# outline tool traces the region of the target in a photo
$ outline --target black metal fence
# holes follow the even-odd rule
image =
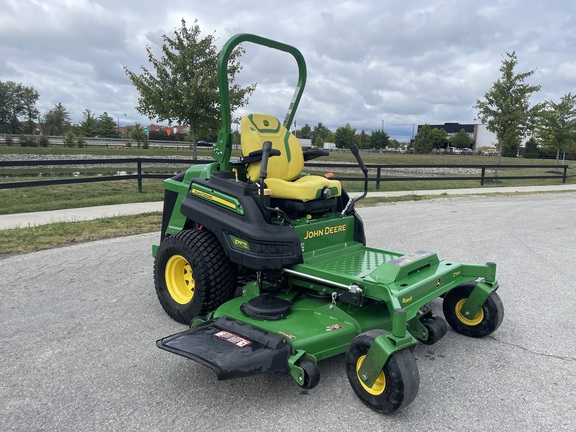
[[[545,175],[498,175],[498,180],[525,179],[558,179],[565,184],[568,177],[568,169],[573,167],[568,165],[557,166],[551,165],[440,165],[398,165],[366,164],[370,171],[369,182],[375,182],[375,189],[379,190],[382,182],[395,181],[440,181],[444,180],[475,181],[483,185],[493,178],[486,174],[495,170],[524,169],[540,169],[556,170],[546,172]],[[0,182],[0,189],[31,187],[65,184],[70,184],[127,180],[137,180],[138,192],[142,193],[142,180],[153,178],[166,179],[170,174],[162,173],[146,173],[143,168],[144,164],[176,164],[190,165],[207,163],[207,160],[200,160],[164,158],[112,158],[65,160],[15,161],[0,161],[0,168],[56,166],[91,166],[106,165],[135,166],[134,174],[119,175],[35,180],[12,182]],[[389,169],[461,169],[478,170],[478,175],[461,176],[457,175],[421,176],[395,176],[383,175],[383,170]],[[355,164],[339,163],[306,163],[306,167],[313,168],[321,168],[329,171],[336,168],[343,168],[350,170],[359,169]],[[355,176],[338,175],[333,178],[342,181],[364,181],[363,177]]]

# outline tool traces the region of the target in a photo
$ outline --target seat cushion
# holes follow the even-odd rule
[[[339,181],[326,179],[325,177],[311,175],[304,176],[292,182],[268,177],[265,181],[267,188],[271,189],[271,197],[275,199],[281,199],[298,200],[304,202],[315,200],[321,198],[323,189],[326,188],[330,189],[333,197],[341,196],[341,185]]]

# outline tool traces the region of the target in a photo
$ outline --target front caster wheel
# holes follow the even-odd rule
[[[354,392],[363,403],[375,411],[385,414],[389,414],[400,410],[409,405],[416,397],[419,386],[419,374],[417,365],[411,351],[406,349],[393,353],[389,358],[372,386],[368,387],[361,379],[358,373],[373,342],[384,331],[374,330],[363,333],[352,340],[346,354],[346,369],[348,378]]]
[[[419,340],[422,344],[430,345],[434,344],[444,337],[447,332],[447,326],[446,322],[440,317],[436,316],[433,316],[422,319],[422,323],[426,328],[428,332],[428,338],[425,340]]]
[[[501,299],[496,292],[491,292],[479,311],[474,317],[466,317],[461,313],[461,309],[474,288],[474,285],[463,285],[453,289],[446,294],[443,303],[443,310],[445,318],[449,325],[457,332],[464,335],[477,338],[483,337],[491,334],[501,325],[504,315],[504,311]]]

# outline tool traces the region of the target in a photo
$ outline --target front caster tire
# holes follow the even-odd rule
[[[428,332],[428,338],[425,340],[419,340],[422,344],[430,345],[434,344],[447,334],[447,325],[445,320],[440,317],[436,316],[432,316],[422,319],[422,323],[426,328]]]
[[[470,318],[463,315],[460,311],[462,307],[474,288],[474,285],[463,285],[453,289],[446,294],[443,303],[443,310],[445,318],[449,325],[458,333],[471,337],[480,338],[491,334],[501,325],[504,315],[503,303],[497,293],[492,291],[474,318]]]
[[[410,350],[406,349],[396,352],[391,355],[374,383],[371,387],[366,386],[359,376],[358,372],[373,341],[384,331],[380,330],[374,330],[363,333],[352,340],[346,354],[346,368],[348,379],[354,392],[365,405],[377,412],[385,414],[390,414],[400,410],[409,405],[416,397],[419,386],[419,371],[415,360]]]
[[[155,258],[154,275],[156,293],[163,308],[170,317],[183,324],[190,324],[195,317],[203,316],[233,297],[236,287],[236,273],[234,265],[228,260],[217,238],[207,230],[183,230],[178,233],[168,237],[160,244]]]

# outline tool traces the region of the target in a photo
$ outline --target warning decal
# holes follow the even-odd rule
[[[231,343],[236,346],[239,347],[245,347],[251,344],[251,342],[236,335],[228,332],[226,331],[220,331],[216,333],[215,332],[214,336]]]

